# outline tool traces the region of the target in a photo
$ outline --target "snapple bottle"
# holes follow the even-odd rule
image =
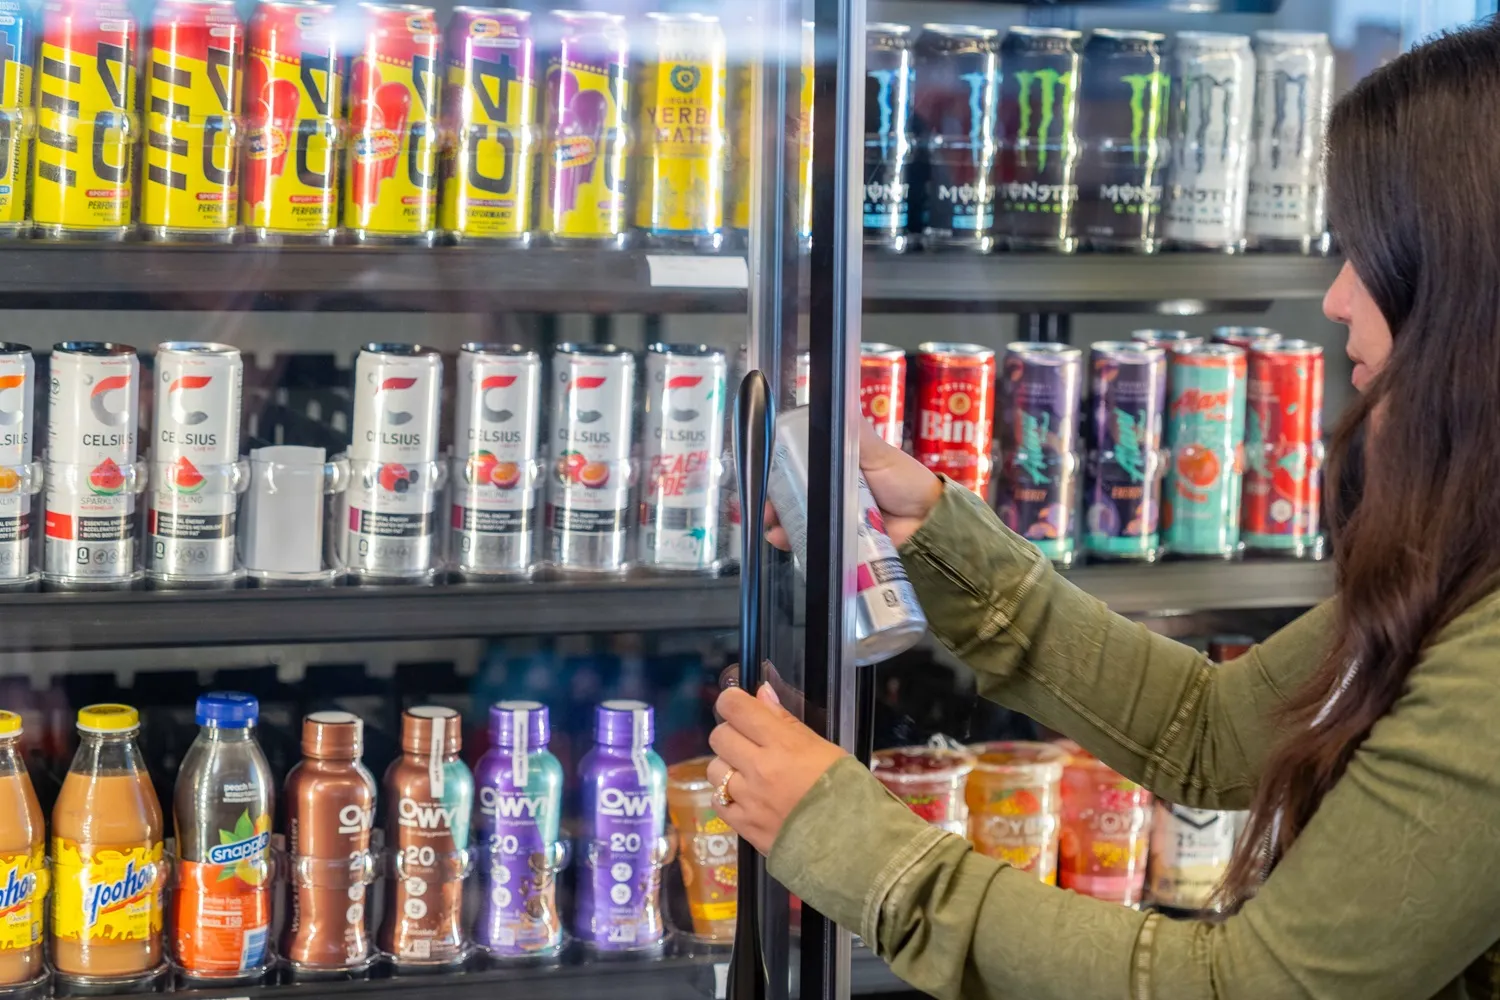
[[[652,709],[640,701],[609,700],[596,707],[595,744],[579,765],[582,788],[579,889],[576,907],[576,935],[595,952],[613,955],[661,951],[665,936],[660,900],[661,871],[671,857],[671,841],[666,838],[666,767],[652,748],[655,722]]]
[[[9,711],[0,711],[0,991],[41,982],[45,975],[42,938],[43,905],[49,885],[45,864],[44,818],[21,754],[22,717]]]

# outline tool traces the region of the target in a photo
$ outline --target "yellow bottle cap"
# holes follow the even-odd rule
[[[0,710],[0,738],[19,736],[22,732],[22,719],[20,715],[9,711]]]
[[[131,731],[139,727],[139,713],[135,708],[120,704],[95,704],[80,709],[77,716],[77,727],[81,732],[96,733],[115,733]]]

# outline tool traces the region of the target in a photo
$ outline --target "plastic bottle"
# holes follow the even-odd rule
[[[44,902],[48,887],[48,873],[45,866],[44,818],[21,754],[22,720],[18,714],[0,710],[0,995],[9,987],[33,983],[44,977],[42,931]]]

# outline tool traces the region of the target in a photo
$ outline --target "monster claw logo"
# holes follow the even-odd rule
[[[987,117],[984,112],[987,83],[994,79],[992,75],[981,72],[961,74],[960,79],[967,83],[969,87],[970,138],[973,143],[979,143]]]
[[[895,137],[892,130],[893,122],[892,87],[896,71],[888,70],[870,70],[867,75],[877,83],[876,102],[879,111],[880,119],[879,133],[882,149],[882,155],[888,155],[888,147]]]
[[[13,426],[21,422],[24,418],[24,392],[16,401],[16,409],[11,409],[0,404],[0,426]],[[24,385],[25,379],[24,374],[0,376],[0,394],[12,389],[20,389]]]
[[[118,390],[122,391],[128,388],[130,379],[127,374],[103,378],[96,383],[90,393],[90,409],[96,419],[103,425],[116,427],[125,425],[128,415],[125,407],[118,411],[111,411],[106,404],[106,397],[112,392]]]
[[[690,93],[697,88],[701,78],[701,72],[698,67],[689,65],[678,65],[673,67],[670,76],[670,81],[675,90],[685,94]]]
[[[1018,142],[1037,145],[1037,169],[1045,169],[1049,158],[1048,141],[1054,124],[1057,120],[1059,102],[1062,109],[1059,145],[1073,128],[1075,78],[1073,73],[1050,69],[1015,73],[1019,89],[1020,120]],[[1037,130],[1033,136],[1033,115],[1032,92],[1035,84],[1040,92],[1040,114],[1036,116]]]
[[[416,384],[417,379],[412,377],[390,377],[383,380],[377,388],[377,393],[409,389]],[[411,422],[414,418],[413,413],[388,407],[385,410],[385,418],[387,423],[393,426],[401,426]]]
[[[206,388],[212,380],[212,376],[182,376],[170,381],[168,389],[169,410],[174,420],[181,426],[193,426],[209,420],[209,414],[203,411],[188,410],[184,396],[186,391]]]
[[[1145,152],[1142,140],[1148,134],[1154,138],[1160,134],[1163,117],[1162,112],[1169,94],[1170,78],[1159,72],[1129,75],[1121,77],[1121,82],[1131,89],[1130,105],[1132,117],[1131,145],[1134,164],[1139,165]],[[1148,108],[1147,101],[1148,94],[1150,99]]]
[[[1309,81],[1307,75],[1294,75],[1278,70],[1273,77],[1274,118],[1271,132],[1273,140],[1270,151],[1272,168],[1280,168],[1284,147],[1291,158],[1300,155],[1306,144],[1309,119],[1308,111]],[[1289,103],[1288,99],[1294,87],[1296,91],[1296,111],[1295,144],[1285,141],[1284,136],[1287,132]]]
[[[703,376],[677,376],[668,380],[665,393],[667,415],[672,421],[682,423],[690,422],[698,418],[700,411],[689,407],[674,405],[673,401],[674,393],[695,388],[703,381]]]
[[[504,423],[514,418],[514,413],[509,410],[492,408],[489,404],[489,394],[490,390],[510,388],[516,381],[518,376],[512,375],[495,375],[483,379],[480,384],[480,404],[484,420],[490,423]]]
[[[1201,173],[1206,169],[1208,153],[1215,124],[1219,124],[1223,132],[1217,141],[1220,164],[1228,163],[1232,155],[1231,142],[1233,123],[1233,81],[1229,79],[1221,80],[1206,74],[1186,79],[1184,101],[1190,125],[1185,131],[1194,137],[1195,159],[1194,169]],[[1219,111],[1216,123],[1215,108]]]
[[[570,383],[567,390],[569,395],[585,390],[596,389],[604,385],[607,377],[601,376],[580,376]],[[586,410],[581,408],[583,404],[575,402],[577,422],[583,424],[595,423],[603,419],[604,414],[598,410]]]

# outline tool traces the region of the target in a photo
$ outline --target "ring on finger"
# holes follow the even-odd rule
[[[729,782],[736,774],[734,767],[727,767],[724,776],[717,785],[714,795],[715,802],[721,809],[732,804],[734,800],[728,789]]]

